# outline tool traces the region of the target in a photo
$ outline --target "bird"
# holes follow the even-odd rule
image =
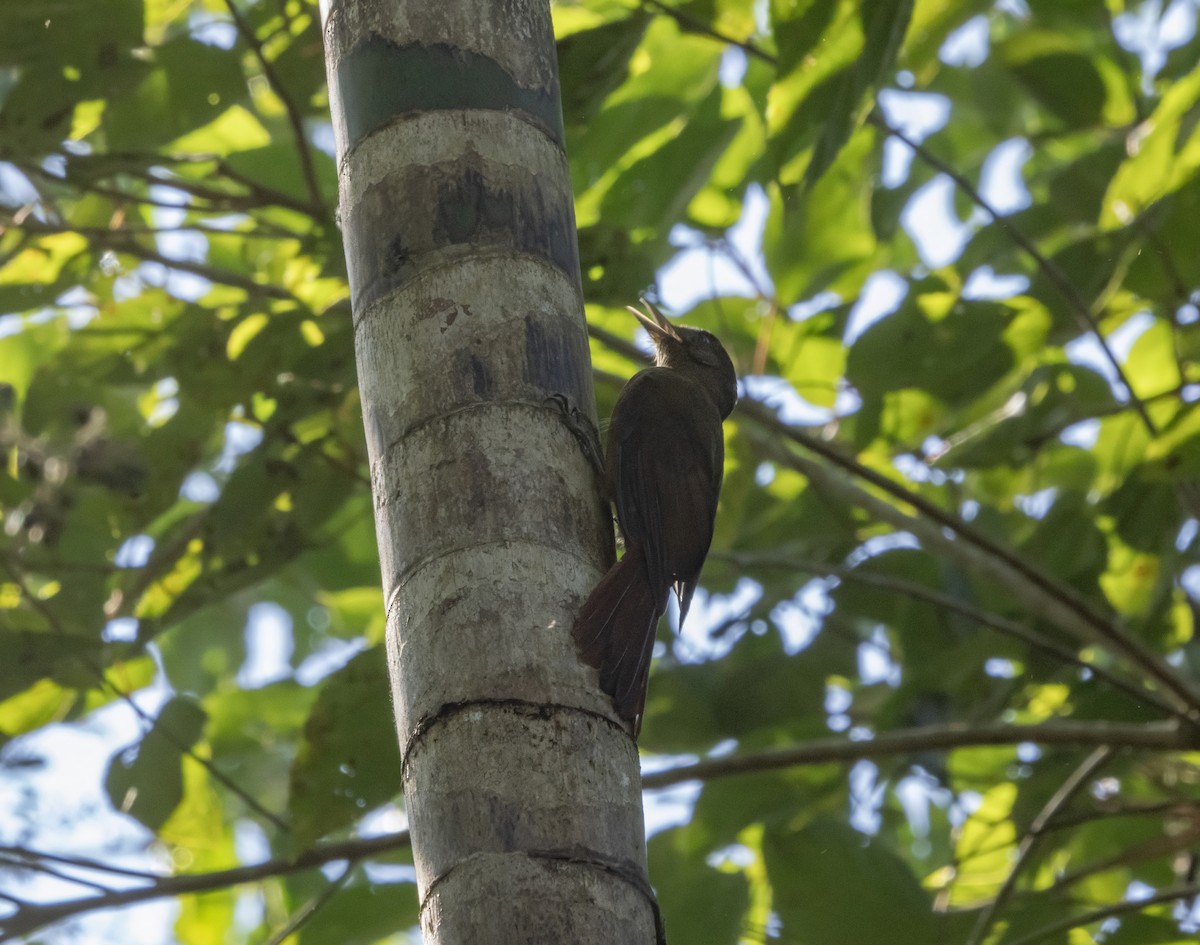
[[[579,611],[572,633],[582,661],[599,670],[600,686],[611,698],[619,717],[632,724],[635,740],[640,733],[656,627],[673,589],[679,600],[679,625],[682,629],[712,538],[724,466],[723,423],[737,403],[737,377],[733,362],[719,340],[709,331],[673,324],[651,302],[640,299],[649,314],[627,307],[648,332],[655,350],[655,365],[639,372],[624,385],[615,405],[608,430],[603,479],[604,498],[614,505],[625,548],[624,555],[605,574]]]

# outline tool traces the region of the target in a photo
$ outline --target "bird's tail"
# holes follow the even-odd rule
[[[575,623],[574,636],[578,651],[586,663],[599,669],[601,688],[611,696],[619,716],[639,726],[645,702],[648,675],[658,619],[665,610],[669,588],[656,591],[650,582],[640,545],[635,544],[628,547],[622,559],[610,568],[585,603]]]

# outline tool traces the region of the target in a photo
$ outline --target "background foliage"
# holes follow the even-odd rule
[[[641,742],[651,786],[689,785],[651,798],[651,871],[673,942],[1181,942],[1196,933],[1200,834],[1200,647],[1196,642],[1200,302],[1200,75],[1194,1],[848,0],[583,0],[554,7],[601,416],[636,363],[624,306],[654,283],[689,323],[714,329],[735,355],[746,394],[728,429],[727,483],[702,601],[683,640],[663,636]],[[303,0],[29,0],[0,10],[0,436],[6,472],[0,479],[0,764],[8,810],[0,819],[0,931],[56,939],[71,931],[129,941],[92,911],[176,894],[148,941],[371,943],[416,923],[380,643],[383,617],[358,407],[317,8]],[[106,760],[96,785],[77,775],[61,741],[68,732],[102,734]]]

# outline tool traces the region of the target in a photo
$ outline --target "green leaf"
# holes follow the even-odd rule
[[[798,829],[768,829],[763,839],[763,854],[774,892],[774,905],[782,923],[782,934],[790,940],[835,945],[856,945],[876,939],[884,928],[889,943],[921,945],[940,940],[931,901],[907,866],[880,842],[870,840],[847,825],[823,816]]]
[[[695,831],[683,826],[655,834],[648,846],[650,872],[655,878],[656,891],[663,914],[664,924],[673,940],[732,944],[738,941],[749,903],[748,885],[745,876],[731,866],[711,866],[706,862],[708,851],[695,847]]]
[[[1197,105],[1200,101],[1200,68],[1196,68],[1190,75],[1167,89],[1148,120],[1142,127],[1142,134],[1131,139],[1134,150],[1114,175],[1108,188],[1100,221],[1102,226],[1111,229],[1126,225],[1155,202],[1193,179],[1200,168],[1200,135],[1195,122]]]
[[[223,157],[245,150],[261,150],[270,144],[270,134],[250,111],[235,103],[210,122],[174,139],[173,146],[183,152],[187,152],[218,155]]]
[[[98,682],[89,667],[98,659],[101,645],[95,638],[56,633],[42,632],[29,628],[42,624],[42,620],[23,611],[7,610],[5,614],[5,625],[0,627],[0,650],[7,655],[0,667],[0,698],[6,699],[44,679],[51,678],[65,686],[85,688]]]
[[[344,827],[375,807],[396,796],[401,790],[400,760],[393,719],[385,656],[380,646],[362,652],[325,682],[309,715],[290,775],[288,809],[297,844],[303,845],[338,828]]]
[[[787,185],[797,185],[811,160],[814,146],[823,135],[824,122],[830,121],[845,129],[852,126],[840,93],[849,85],[852,66],[863,47],[863,38],[855,4],[842,0],[779,0],[770,6],[780,48],[777,80],[770,90],[767,110],[771,156],[781,182]],[[813,54],[813,47],[822,42],[819,54]]]
[[[847,144],[836,166],[832,168],[811,188],[803,192],[794,187],[772,187],[770,191],[771,208],[763,239],[764,257],[775,284],[777,297],[786,306],[826,289],[845,294],[856,293],[867,273],[876,244],[871,224],[869,193],[861,187],[859,177],[873,161],[875,134],[869,127],[857,132]]]
[[[899,310],[873,324],[851,349],[847,362],[847,377],[867,400],[887,393],[913,387],[927,392],[949,406],[962,406],[976,398],[1004,376],[1014,363],[1011,350],[1005,342],[1005,333],[1015,313],[1002,303],[957,300],[944,292],[938,292],[935,280],[922,293],[916,287]]]
[[[42,366],[52,362],[53,358],[69,340],[68,328],[62,320],[56,319],[46,324],[23,326],[21,331],[0,338],[0,362],[4,365],[2,379],[13,391],[16,406],[20,407],[36,374]]]
[[[881,0],[860,7],[859,14],[864,41],[862,49],[853,65],[839,76],[839,87],[834,95],[829,117],[823,124],[806,172],[806,185],[811,186],[832,166],[839,153],[874,105],[874,97],[868,94],[890,73],[906,32],[913,10],[913,0]]]
[[[113,102],[105,114],[103,127],[112,150],[135,150],[171,141],[208,123],[235,104],[247,98],[247,89],[239,68],[237,51],[222,49],[182,36],[170,40],[153,50],[150,71],[130,95]],[[264,142],[252,142],[250,146],[259,146]]]
[[[598,112],[604,100],[627,79],[630,58],[642,41],[650,18],[642,11],[589,29],[574,32],[559,40],[557,45],[560,79],[563,96],[564,123],[569,127],[583,125]]]
[[[1176,488],[1160,467],[1146,464],[1139,467],[1108,496],[1103,506],[1105,512],[1113,517],[1116,529],[1122,540],[1133,548],[1147,552],[1158,553],[1173,544],[1180,525],[1181,511]]]
[[[634,58],[633,75],[605,100],[604,107],[587,126],[585,135],[568,132],[572,180],[576,193],[576,214],[580,227],[594,226],[601,218],[599,210],[606,193],[623,171],[681,133],[696,106],[705,100],[716,86],[719,49],[706,39],[680,35],[672,20],[661,16],[651,23]]]
[[[684,208],[709,177],[716,162],[738,130],[738,122],[721,118],[723,90],[718,87],[697,107],[680,133],[625,170],[608,191],[601,203],[600,212],[605,222],[625,225],[631,229],[650,227],[665,231],[682,216]]]
[[[1170,324],[1157,320],[1135,342],[1124,365],[1126,377],[1136,393],[1144,399],[1155,397],[1178,387],[1182,380],[1176,356],[1176,346],[1174,333]]]
[[[1023,545],[1022,550],[1029,560],[1036,562],[1061,578],[1082,589],[1092,589],[1104,568],[1108,551],[1107,543],[1096,522],[1087,512],[1086,497],[1068,492],[1057,499]]]
[[[1037,101],[1065,125],[1072,128],[1084,128],[1107,123],[1117,125],[1131,120],[1135,115],[1132,99],[1118,71],[1114,76],[1103,59],[1092,52],[1081,50],[1066,34],[1032,30],[1018,33],[999,46],[998,52],[1003,63],[1029,90]]]
[[[33,731],[58,719],[67,713],[78,698],[78,694],[62,687],[48,679],[40,679],[22,692],[0,701],[0,745],[12,738]]]
[[[207,717],[199,705],[188,697],[176,696],[163,706],[151,728],[140,741],[118,752],[111,758],[104,783],[106,793],[116,809],[133,817],[154,832],[164,825],[182,801],[184,785],[182,767],[183,753],[197,743]]]
[[[873,97],[868,94],[890,71],[912,15],[912,0],[887,0],[862,6],[846,2],[780,0],[771,7],[780,42],[780,78],[771,91],[770,104],[772,151],[782,183],[793,184],[802,179],[798,169],[803,168],[804,187],[811,187],[831,166],[873,106]],[[819,50],[813,51],[816,38],[821,37]]]
[[[142,42],[144,0],[57,0],[53,5],[31,3],[15,4],[5,10],[5,29],[0,35],[0,65],[17,65],[24,62],[52,60],[59,65],[73,65],[81,69],[101,67],[114,50],[136,47]]]
[[[303,924],[299,932],[299,945],[370,945],[406,929],[418,926],[419,916],[415,883],[364,883],[352,885],[339,892],[316,912],[311,920]]]

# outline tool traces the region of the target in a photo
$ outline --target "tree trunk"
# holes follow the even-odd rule
[[[648,943],[655,939],[656,911],[647,881],[637,748],[574,651],[570,631],[575,611],[611,558],[611,527],[572,417],[595,415],[552,31],[546,0],[334,0],[324,5],[326,58],[340,175],[341,220],[356,328],[356,349],[387,613],[389,666],[426,943]]]

